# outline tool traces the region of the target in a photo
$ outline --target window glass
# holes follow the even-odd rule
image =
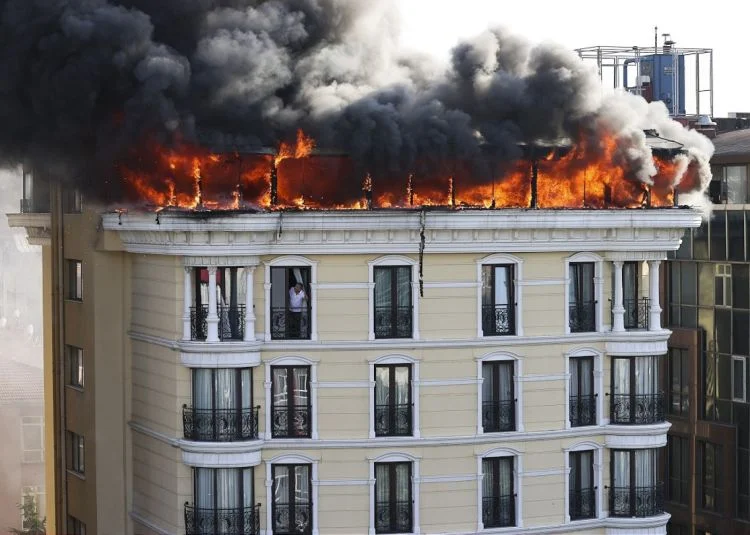
[[[722,261],[727,259],[726,242],[726,213],[722,211],[714,211],[711,216],[710,223],[710,259]]]
[[[727,211],[728,245],[728,257],[730,260],[745,261],[745,239],[744,232],[745,230],[744,211]]]
[[[724,176],[727,186],[727,204],[743,204],[747,202],[747,166],[724,166]]]
[[[681,265],[680,275],[681,304],[686,305],[697,305],[697,270],[696,263],[692,262],[683,262]]]
[[[748,271],[748,264],[732,264],[732,302],[735,309],[739,308],[746,309],[750,308],[750,299],[749,301],[750,289]]]
[[[691,259],[692,253],[692,229],[686,229],[682,237],[682,240],[679,248],[674,254],[673,252],[675,258],[687,260]]]
[[[693,230],[693,248],[694,258],[697,260],[708,260],[708,232],[707,223],[704,222],[699,228]]]
[[[743,357],[733,357],[732,364],[733,365],[732,372],[732,382],[733,394],[732,396],[734,400],[744,402],[746,399],[746,393],[745,389],[746,385],[746,359]]]
[[[731,353],[731,310],[718,308],[714,310],[715,315],[716,335],[717,348],[719,352],[728,354]]]
[[[733,310],[733,347],[732,351],[734,354],[745,355],[750,354],[750,349],[749,345],[750,337],[750,316],[747,311]]]

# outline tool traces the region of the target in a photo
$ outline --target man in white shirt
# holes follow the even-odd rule
[[[287,332],[288,336],[292,338],[306,338],[306,333],[303,332],[302,315],[303,311],[307,308],[306,302],[308,301],[308,297],[301,283],[296,283],[294,287],[290,288],[289,293],[289,328]]]

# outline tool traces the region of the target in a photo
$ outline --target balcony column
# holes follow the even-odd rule
[[[657,260],[655,261],[648,261],[649,269],[649,299],[650,303],[649,316],[649,330],[654,331],[661,330],[661,314],[662,310],[660,306],[659,291],[659,269],[661,261]]]
[[[614,271],[614,298],[612,310],[613,316],[612,332],[625,332],[624,321],[624,314],[625,310],[623,304],[623,261],[613,261]]]
[[[209,277],[208,288],[208,297],[209,297],[207,321],[207,342],[219,342],[218,329],[219,320],[217,308],[217,266],[209,266],[207,269]]]
[[[190,340],[192,337],[191,321],[192,291],[192,267],[186,266],[184,268],[184,286],[183,297],[184,301],[183,316],[183,340]]]
[[[255,323],[256,317],[254,313],[254,307],[253,286],[255,266],[250,266],[245,268],[246,280],[245,311],[246,309],[244,332],[244,341],[255,341]]]

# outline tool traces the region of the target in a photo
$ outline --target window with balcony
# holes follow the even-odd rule
[[[273,464],[272,469],[272,527],[274,535],[310,535],[313,528],[311,464]]]
[[[67,283],[66,296],[68,300],[82,301],[82,263],[78,260],[66,260],[66,281]]]
[[[594,456],[595,452],[591,450],[569,452],[569,465],[570,469],[569,478],[569,515],[571,520],[578,520],[596,517],[596,489],[594,477]]]
[[[568,288],[569,308],[569,328],[571,333],[584,332],[591,332],[596,330],[596,305],[594,280],[595,274],[595,262],[571,262],[569,266],[569,284]]]
[[[515,431],[516,427],[515,414],[514,371],[514,361],[492,361],[482,363],[482,420],[484,432],[500,432]]]
[[[637,425],[644,425],[664,422],[664,411],[663,394],[659,389],[659,357],[653,356],[641,356],[637,357],[612,357],[612,388],[610,408],[610,419],[612,424]]]
[[[667,444],[668,450],[667,477],[667,498],[669,501],[683,505],[689,505],[690,463],[690,439],[674,435],[669,435]]]
[[[715,271],[714,283],[715,291],[715,305],[719,306],[732,307],[732,264],[715,264]]]
[[[412,436],[411,365],[397,364],[395,365],[378,365],[374,367],[375,377],[375,436]]]
[[[732,396],[734,401],[742,402],[746,402],[747,398],[747,357],[737,356],[732,356]]]
[[[690,364],[689,353],[687,349],[675,348],[669,348],[668,361],[670,384],[669,383],[670,394],[670,398],[668,406],[670,414],[686,418],[689,414],[689,388]]]
[[[66,535],[86,535],[86,524],[74,517],[68,514],[67,519],[67,530]]]
[[[611,485],[609,491],[609,510],[611,516],[620,517],[644,517],[660,515],[663,511],[663,490],[662,485],[657,478],[657,449],[636,449],[634,450],[612,450],[611,467]]]
[[[310,366],[271,366],[272,386],[272,412],[271,416],[272,438],[310,438],[311,432],[312,411],[310,389]]]
[[[217,267],[215,275],[216,281],[216,296],[218,323],[218,337],[220,341],[242,340],[244,336],[246,306],[243,302],[245,293],[244,288],[246,281],[244,268],[236,267]],[[208,333],[208,321],[210,297],[209,293],[211,272],[207,267],[194,267],[193,272],[193,281],[194,285],[193,298],[194,306],[190,308],[191,320],[191,340],[206,340]]]
[[[377,266],[373,268],[374,284],[374,332],[375,338],[411,338],[413,334],[412,281],[412,266]]]
[[[73,346],[67,345],[65,346],[67,373],[67,385],[80,389],[84,388],[84,374],[83,353],[83,349]]]
[[[192,370],[192,406],[183,406],[183,417],[184,435],[187,440],[219,442],[253,440],[258,439],[258,415],[259,407],[252,406],[252,369],[248,368],[243,369],[235,368],[226,369],[198,368]]]
[[[594,390],[594,360],[593,356],[571,358],[569,362],[570,372],[569,397],[569,411],[570,427],[597,425],[597,399]]]
[[[187,535],[260,535],[259,504],[254,504],[254,468],[194,468],[194,504],[185,504],[185,527]]]
[[[482,265],[482,336],[516,335],[515,316],[514,271],[514,265],[507,264],[503,265]]]
[[[413,508],[411,479],[412,475],[412,464],[408,462],[391,462],[387,463],[375,463],[375,533],[412,533],[413,517]]]
[[[311,303],[311,272],[310,267],[302,266],[296,267],[280,266],[271,268],[270,272],[271,280],[271,302],[270,306],[271,324],[271,336],[272,340],[297,339],[310,339],[312,311]]]
[[[85,472],[85,460],[84,437],[68,430],[67,435],[68,450],[67,453],[67,469],[78,474],[83,475]]]
[[[489,457],[482,459],[482,522],[484,528],[493,528],[516,526],[515,509],[514,470],[514,457]]]
[[[697,466],[699,487],[698,494],[698,507],[703,510],[720,513],[723,507],[722,470],[722,446],[704,441],[698,441],[697,444],[698,453],[697,458],[698,468]]]
[[[643,329],[649,329],[649,310],[650,302],[648,297],[641,297],[639,290],[639,262],[624,262],[622,270],[623,282],[624,327],[628,330]]]

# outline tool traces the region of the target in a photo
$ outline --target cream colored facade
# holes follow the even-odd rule
[[[103,214],[102,218],[81,216],[81,227],[68,227],[65,254],[83,259],[84,303],[67,303],[65,338],[93,349],[95,378],[85,386],[87,398],[75,413],[93,412],[89,419],[73,420],[91,439],[96,493],[112,485],[111,495],[96,498],[90,533],[185,534],[185,505],[194,503],[194,467],[254,467],[254,503],[260,504],[260,533],[273,535],[272,466],[293,463],[308,464],[311,472],[312,534],[375,534],[375,462],[411,462],[412,534],[518,533],[666,534],[667,513],[636,517],[611,516],[608,497],[611,450],[664,448],[669,424],[619,425],[610,424],[611,358],[665,355],[670,332],[660,326],[658,268],[667,251],[678,248],[683,231],[700,223],[699,213],[685,209],[624,211],[416,211],[271,213],[222,215],[218,213]],[[231,442],[204,442],[184,439],[182,408],[193,403],[191,372],[197,368],[247,368],[253,368],[252,405],[260,405],[257,439]],[[247,305],[244,339],[236,341],[192,341],[190,312],[196,267],[205,267],[212,278],[215,266],[236,266],[251,284],[243,288],[241,301]],[[271,267],[303,267],[310,270],[311,329],[310,340],[271,340]],[[271,367],[280,365],[310,366],[311,438],[272,438],[271,428]],[[373,336],[373,269],[391,265],[409,266],[412,276],[413,329],[411,338],[381,339]],[[397,363],[411,365],[412,435],[404,437],[376,437],[374,430],[374,365]],[[481,266],[500,264],[514,265],[516,335],[483,336],[481,321]],[[514,362],[515,431],[484,433],[482,419],[482,363],[498,360]],[[482,458],[512,457],[515,525],[490,529],[482,523]],[[569,332],[569,263],[593,262],[596,317],[593,332]],[[596,506],[593,519],[569,519],[569,453],[578,450],[593,450]],[[590,355],[594,360],[595,425],[572,427],[569,419],[570,359]],[[622,323],[622,286],[614,283],[625,261],[639,263],[639,295],[650,297],[650,329],[626,330]],[[74,306],[88,305],[91,315],[76,319]],[[75,406],[79,392],[68,393],[67,407]],[[609,296],[615,296],[615,312],[611,318]],[[207,340],[212,336],[210,302]],[[419,254],[421,233],[425,238],[424,253]],[[71,496],[68,509],[80,507]]]

